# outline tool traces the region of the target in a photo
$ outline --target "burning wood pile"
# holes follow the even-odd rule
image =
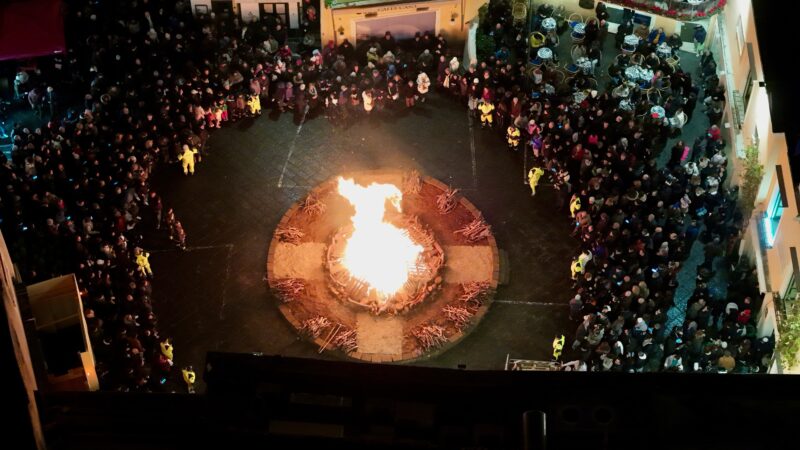
[[[431,324],[424,324],[412,330],[412,334],[423,349],[427,351],[440,346],[449,341],[448,340],[445,335],[445,329],[439,325]]]
[[[284,226],[282,227],[278,227],[275,232],[275,235],[280,241],[296,245],[300,243],[305,234],[304,232],[297,228],[289,226]]]
[[[319,216],[325,212],[326,208],[326,204],[320,201],[317,196],[312,193],[307,196],[300,205],[301,210],[307,215],[311,217]]]
[[[420,193],[422,189],[422,179],[420,174],[417,170],[413,170],[405,174],[404,174],[402,182],[402,189],[404,193],[409,194],[416,195]]]
[[[299,299],[305,291],[306,285],[301,279],[295,278],[287,278],[285,279],[278,280],[274,283],[274,287],[283,303],[288,303]]]
[[[482,217],[478,217],[464,227],[455,231],[455,233],[463,235],[469,242],[474,243],[491,236],[491,227],[484,221]]]
[[[457,195],[460,191],[457,189],[453,189],[448,187],[443,193],[438,196],[436,201],[438,210],[439,210],[440,214],[447,214],[453,210],[457,204]]]
[[[326,254],[326,267],[329,280],[328,288],[343,302],[363,307],[378,316],[385,313],[393,315],[403,314],[424,301],[427,296],[439,289],[443,280],[440,273],[445,261],[444,251],[435,238],[432,231],[423,225],[417,216],[400,216],[396,218],[397,225],[405,229],[412,240],[423,247],[423,251],[415,265],[409,269],[408,279],[401,289],[386,298],[377,297],[368,284],[354,277],[342,264],[343,246],[346,240],[346,233],[333,236]]]
[[[323,316],[315,316],[315,317],[302,321],[300,331],[309,335],[314,338],[318,338],[327,327],[328,329],[331,325],[331,321],[327,318]]]

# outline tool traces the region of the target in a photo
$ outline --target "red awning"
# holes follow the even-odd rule
[[[61,5],[61,0],[1,0],[0,5],[0,60],[21,59],[52,54],[65,51],[64,29]]]

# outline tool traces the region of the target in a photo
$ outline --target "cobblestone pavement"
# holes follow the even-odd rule
[[[288,207],[315,185],[342,172],[378,169],[416,170],[462,189],[493,227],[500,248],[508,254],[510,281],[498,290],[497,301],[477,328],[451,351],[414,363],[451,368],[464,363],[468,369],[502,369],[507,353],[517,358],[550,359],[552,337],[562,333],[571,334],[573,326],[568,321],[569,261],[577,246],[568,235],[567,214],[554,214],[555,197],[551,187],[545,187],[532,199],[523,181],[523,157],[509,152],[499,133],[471,126],[465,107],[449,99],[434,96],[413,110],[365,117],[346,129],[334,128],[322,116],[299,123],[287,113],[279,117],[267,116],[236,123],[213,134],[208,152],[192,177],[184,177],[176,167],[170,167],[155,176],[155,184],[168,206],[174,207],[188,234],[188,252],[173,251],[164,241],[152,240],[155,297],[162,333],[175,339],[177,365],[202,366],[207,350],[259,353],[321,358],[343,358],[335,353],[319,355],[315,346],[299,339],[280,314],[263,278],[267,249],[274,228]]]

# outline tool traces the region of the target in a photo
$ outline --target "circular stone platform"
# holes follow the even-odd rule
[[[410,360],[437,353],[455,344],[480,321],[491,303],[499,278],[499,258],[496,242],[488,227],[478,227],[483,233],[475,233],[476,226],[484,223],[480,212],[459,193],[455,194],[452,209],[445,213],[440,212],[439,199],[450,190],[443,182],[417,174],[392,171],[375,171],[341,174],[345,178],[353,178],[360,186],[375,182],[394,184],[403,191],[402,210],[403,222],[415,222],[421,229],[409,234],[418,242],[420,235],[429,235],[432,245],[426,247],[432,256],[442,257],[445,263],[426,276],[418,278],[409,295],[394,307],[379,308],[364,299],[353,301],[334,280],[331,270],[330,255],[336,253],[343,237],[347,235],[354,209],[337,191],[338,177],[328,180],[310,191],[307,197],[293,205],[279,222],[269,247],[267,263],[267,281],[278,299],[280,312],[303,335],[316,343],[321,350],[339,350],[352,358],[375,362]]]

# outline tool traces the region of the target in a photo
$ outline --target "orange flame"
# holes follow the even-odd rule
[[[366,283],[385,299],[394,294],[402,288],[409,278],[409,273],[416,264],[423,251],[423,247],[414,242],[406,231],[384,220],[387,200],[397,212],[401,212],[402,193],[395,185],[373,183],[365,187],[355,183],[353,179],[346,179],[339,177],[338,182],[338,192],[354,206],[355,212],[351,219],[354,231],[346,244],[342,259],[342,263],[350,272],[353,277]]]

